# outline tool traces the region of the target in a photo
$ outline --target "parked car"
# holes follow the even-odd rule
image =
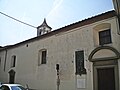
[[[0,88],[0,90],[25,90],[27,89],[22,86],[23,85],[17,84],[2,84]]]
[[[0,86],[1,88],[2,84],[0,81]]]

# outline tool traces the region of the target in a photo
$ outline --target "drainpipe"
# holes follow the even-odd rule
[[[118,22],[119,26],[118,24],[119,27],[118,30],[119,28],[118,35],[120,35],[120,16],[118,16]]]
[[[116,16],[117,17],[116,21],[117,27],[117,34],[120,35],[120,17]]]
[[[4,66],[4,71],[5,71],[7,58],[7,49],[5,49],[5,55]]]
[[[113,2],[114,8],[117,14],[118,22],[118,27],[119,25],[118,31],[119,29],[118,34],[119,36],[120,34],[120,1],[118,0],[112,0]]]

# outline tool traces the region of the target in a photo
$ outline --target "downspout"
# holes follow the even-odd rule
[[[120,16],[118,16],[118,22],[119,26],[118,24],[119,27],[118,30],[119,28],[118,35],[120,35]]]
[[[116,15],[118,19],[117,24],[118,28],[117,26],[118,31],[118,35],[120,35],[120,2],[117,0],[113,0],[114,9],[115,9],[117,15]]]
[[[5,71],[7,58],[7,49],[5,49],[5,58],[4,67],[4,71]]]
[[[117,32],[119,36],[120,34],[120,17],[117,16],[116,22],[117,26]]]
[[[118,10],[119,13],[117,13],[117,19],[118,17],[117,25],[118,23],[117,27],[118,26],[117,30],[118,28],[118,35],[120,35],[120,13]],[[117,6],[119,9],[118,5]],[[117,1],[117,3],[118,3],[118,2]]]

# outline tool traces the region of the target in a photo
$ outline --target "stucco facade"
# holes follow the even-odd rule
[[[59,29],[43,35],[30,39],[14,45],[5,47],[0,50],[0,82],[6,83],[9,82],[9,72],[11,69],[15,71],[15,83],[20,83],[23,85],[28,84],[29,88],[41,90],[56,90],[57,88],[57,77],[56,64],[59,64],[59,75],[60,81],[59,90],[97,90],[98,86],[95,84],[96,82],[95,70],[98,70],[95,68],[104,67],[110,67],[114,67],[115,73],[115,85],[116,89],[114,90],[120,90],[120,58],[120,34],[118,21],[114,11],[111,11],[88,19],[78,22]],[[86,70],[86,74],[76,75],[75,52],[78,51],[82,51],[80,50],[84,51],[84,66]],[[111,29],[111,33],[112,43],[103,45],[99,45],[99,39],[98,32],[106,29]],[[46,64],[38,64],[40,61],[40,54],[39,52],[44,49],[47,50],[47,60]],[[14,54],[16,57],[15,67],[11,67],[11,58]],[[97,63],[97,59],[100,62],[103,64]],[[113,61],[117,61],[116,65]],[[109,61],[111,62],[106,62]]]

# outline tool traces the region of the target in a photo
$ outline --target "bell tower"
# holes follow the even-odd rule
[[[51,27],[47,25],[46,19],[44,19],[43,23],[39,26],[37,28],[37,36],[40,36],[47,33],[51,31],[52,28]]]

